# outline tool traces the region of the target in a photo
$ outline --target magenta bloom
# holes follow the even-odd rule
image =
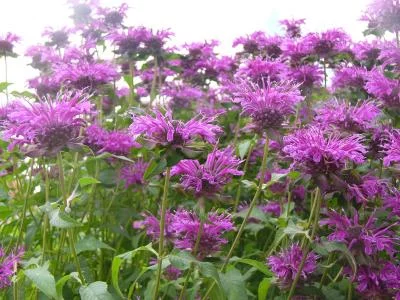
[[[350,88],[363,89],[366,81],[367,75],[367,70],[361,67],[357,67],[351,66],[353,67],[343,67],[339,69],[335,70],[335,74],[332,80],[332,86],[334,90],[346,88]]]
[[[284,74],[284,78],[288,80],[292,80],[296,83],[299,84],[301,89],[309,89],[313,87],[317,87],[321,86],[323,78],[323,72],[319,66],[315,65],[302,65],[288,69]]]
[[[290,38],[296,38],[301,37],[301,25],[305,24],[305,19],[296,19],[298,20],[293,19],[291,20],[282,20],[281,19],[280,24],[284,26],[286,31],[286,36]]]
[[[259,205],[258,207],[262,212],[271,214],[272,215],[276,217],[279,217],[281,214],[281,207],[279,202],[275,201],[269,201],[268,203]]]
[[[305,99],[300,94],[298,87],[288,82],[274,83],[266,82],[263,88],[261,88],[253,84],[244,84],[238,88],[237,92],[235,93],[234,102],[240,103],[244,114],[250,116],[253,120],[255,127],[260,130],[263,130],[271,128],[280,128],[285,118],[295,112],[295,105]]]
[[[384,203],[384,207],[390,211],[392,215],[400,216],[400,190],[397,189],[393,187],[386,192],[383,198]]]
[[[363,265],[359,267],[357,273],[355,277],[355,281],[357,285],[356,289],[358,293],[362,294],[363,299],[399,299],[400,295],[400,268],[392,263],[388,261],[379,261],[376,266],[371,266]]]
[[[354,106],[347,102],[334,99],[326,104],[321,108],[316,110],[318,115],[314,119],[323,126],[327,126],[334,125],[340,129],[352,132],[361,133],[366,131],[374,126],[378,117],[381,113],[381,111],[375,103],[371,101],[360,101]]]
[[[171,85],[167,86],[163,89],[161,93],[166,96],[170,99],[169,105],[175,108],[189,108],[192,103],[197,101],[204,95],[201,89],[187,85],[180,85],[174,84],[176,85]]]
[[[373,27],[378,28],[389,31],[394,33],[400,31],[400,2],[397,0],[372,0],[366,12],[366,16],[363,16],[363,20],[369,20],[369,27]]]
[[[312,175],[333,173],[343,168],[346,161],[351,161],[357,164],[364,162],[364,155],[366,151],[365,147],[361,144],[362,140],[362,136],[354,135],[341,138],[338,134],[332,133],[328,133],[317,127],[310,127],[305,129],[301,129],[290,135],[284,137],[284,141],[285,145],[283,149],[294,161],[292,166],[299,167]]]
[[[312,48],[314,53],[321,57],[328,57],[339,53],[347,50],[350,42],[350,38],[344,31],[337,29],[332,29],[322,33],[311,33],[304,37],[304,42]]]
[[[377,70],[372,70],[369,74],[367,78],[367,82],[365,88],[369,93],[373,95],[380,100],[382,100],[389,108],[393,107],[396,108],[400,107],[400,84],[399,80],[389,79],[384,74]]]
[[[384,182],[376,177],[370,175],[366,175],[361,178],[359,182],[355,183],[350,183],[348,187],[348,192],[344,195],[350,200],[354,198],[358,203],[365,203],[369,201],[373,201],[377,197],[382,195],[384,191]]]
[[[82,61],[75,64],[70,63],[66,64],[59,64],[55,66],[54,75],[54,82],[60,85],[66,84],[73,87],[77,89],[88,89],[91,91],[95,90],[98,86],[109,83],[119,79],[120,77],[114,66],[108,63],[90,63]]]
[[[296,243],[297,244],[293,244],[288,248],[283,250],[278,254],[267,258],[267,263],[271,270],[275,275],[277,277],[278,283],[282,289],[288,289],[298,273],[300,264],[304,255],[304,254],[300,246]],[[316,270],[317,266],[317,262],[318,256],[312,251],[307,254],[307,257],[303,269],[302,268],[300,279],[305,280]]]
[[[168,111],[163,115],[160,111],[156,110],[155,117],[148,115],[133,116],[133,122],[130,126],[129,129],[134,138],[142,136],[144,140],[156,145],[159,144],[165,146],[181,147],[191,143],[198,137],[203,140],[212,144],[216,143],[218,134],[222,133],[222,130],[219,126],[211,124],[216,118],[208,118],[204,117],[194,118],[186,122],[178,120],[173,120],[171,111]]]
[[[391,228],[398,225],[395,222],[388,226],[383,224],[377,225],[377,219],[373,214],[366,220],[363,223],[359,218],[358,212],[354,210],[354,215],[352,219],[345,215],[342,215],[334,211],[327,212],[328,218],[320,221],[320,225],[329,225],[327,226],[335,231],[328,236],[329,241],[339,241],[345,243],[349,249],[358,253],[363,253],[368,256],[384,251],[391,256],[395,253],[394,245],[395,245],[397,239],[395,233]]]
[[[11,286],[12,282],[11,283],[11,278],[16,272],[16,266],[19,262],[24,254],[24,250],[22,248],[18,250],[14,253],[10,253],[7,257],[5,252],[3,248],[0,248],[0,289],[3,289],[9,286]]]
[[[150,214],[143,214],[144,220],[140,221],[135,221],[133,224],[133,228],[136,229],[146,229],[146,233],[153,241],[157,241],[159,239],[160,233],[160,221],[154,216]],[[171,227],[171,222],[173,221],[174,217],[174,216],[171,212],[167,211],[165,216],[165,220],[164,235],[165,241],[171,241],[173,238],[173,231]]]
[[[227,148],[223,150],[218,150],[216,149],[207,156],[206,163],[202,164],[197,160],[182,160],[176,165],[172,167],[170,176],[181,175],[181,183],[184,189],[193,191],[198,195],[211,195],[221,190],[223,186],[230,182],[233,176],[239,176],[243,174],[243,172],[238,170],[241,161],[234,156],[232,148]]]
[[[4,36],[0,36],[0,57],[3,56],[7,55],[10,56],[14,56],[15,54],[13,53],[14,43],[18,42],[20,39],[18,36],[14,34],[9,32]]]
[[[125,188],[127,188],[133,185],[143,185],[145,182],[144,178],[144,174],[149,164],[140,159],[134,163],[128,164],[121,169],[120,173],[120,177],[125,183]]]
[[[230,215],[220,214],[212,212],[208,214],[203,226],[203,230],[200,239],[199,245],[197,251],[197,255],[199,258],[203,258],[215,252],[219,251],[222,246],[228,242],[223,236],[224,233],[234,230],[234,226]],[[193,251],[195,246],[200,226],[200,219],[195,213],[181,209],[175,212],[171,222],[170,227],[174,235],[174,246],[179,249],[185,249],[183,250]]]
[[[386,167],[391,165],[393,163],[398,164],[396,163],[400,163],[400,130],[393,130],[393,131],[389,133],[389,142],[384,145],[383,146],[385,155],[383,162]]]
[[[246,61],[245,65],[239,68],[237,75],[243,78],[249,78],[254,83],[262,87],[266,81],[267,82],[280,81],[282,74],[286,71],[287,67],[285,64],[277,60],[272,60],[268,61],[258,57],[257,58]]]
[[[86,118],[94,115],[93,106],[89,101],[86,95],[79,93],[58,93],[55,99],[43,100],[40,102],[31,104],[27,103],[17,102],[8,116],[8,121],[4,123],[5,129],[2,137],[11,142],[8,149],[12,149],[15,145],[19,145],[22,151],[31,156],[54,156],[60,151],[66,148],[74,149],[81,144],[80,129],[86,126]]]
[[[130,152],[133,147],[141,147],[138,143],[134,141],[132,137],[122,131],[117,131],[117,130],[109,132],[103,128],[97,125],[90,125],[86,130],[85,144],[87,144],[90,148],[99,153],[108,152],[116,155],[120,155],[127,156]]]

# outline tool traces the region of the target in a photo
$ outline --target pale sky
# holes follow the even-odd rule
[[[362,32],[365,28],[365,22],[358,21],[369,0],[201,0],[126,0],[130,8],[125,25],[142,25],[156,29],[169,28],[176,33],[173,42],[178,44],[214,39],[221,41],[220,53],[232,53],[231,44],[236,37],[261,30],[273,35],[281,30],[277,20],[288,18],[306,18],[305,32],[312,31],[321,31],[331,28],[342,28],[356,40],[362,39]],[[17,60],[10,58],[8,62],[9,70],[8,79],[15,84],[9,90],[20,90],[26,89],[26,80],[35,76],[37,72],[25,64],[29,63],[22,55],[28,46],[43,42],[41,35],[45,27],[50,26],[57,29],[67,25],[72,21],[67,17],[72,13],[65,0],[0,0],[0,36],[9,31],[23,37],[15,51],[21,55]],[[118,0],[102,0],[104,6],[118,6],[124,1]],[[0,64],[0,82],[4,80],[4,65],[3,60]]]

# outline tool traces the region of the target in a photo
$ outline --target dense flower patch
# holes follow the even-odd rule
[[[24,54],[31,59],[30,67],[37,69],[37,77],[28,80],[30,91],[11,91],[12,84],[0,82],[0,90],[8,101],[0,106],[0,299],[295,299],[400,299],[400,43],[400,2],[396,0],[374,0],[362,18],[369,23],[365,34],[374,37],[357,43],[341,29],[304,33],[302,27],[306,20],[281,20],[284,34],[271,36],[261,31],[237,38],[233,43],[236,53],[231,56],[217,54],[218,40],[175,45],[171,31],[128,26],[125,20],[130,8],[126,4],[116,7],[102,7],[98,1],[69,0],[74,26],[45,30],[43,43],[29,47]],[[0,58],[19,59],[14,46],[24,41],[13,33],[1,33],[0,38]]]

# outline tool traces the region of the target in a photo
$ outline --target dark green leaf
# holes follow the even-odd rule
[[[85,251],[94,251],[101,248],[103,249],[114,250],[113,248],[106,244],[101,241],[98,240],[92,236],[88,236],[78,241],[78,243],[76,245],[76,250],[77,254],[78,254]]]
[[[24,271],[25,275],[32,281],[35,286],[47,296],[50,298],[55,299],[57,298],[57,294],[55,280],[53,275],[48,271],[46,267],[42,266],[34,269],[29,269]]]
[[[92,283],[87,286],[84,286],[80,287],[79,292],[80,295],[82,300],[112,300],[114,299],[107,289],[107,283],[99,281],[97,281]]]

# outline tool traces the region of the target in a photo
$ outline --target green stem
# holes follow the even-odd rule
[[[60,188],[62,195],[63,200],[63,204],[62,209],[64,210],[67,205],[67,196],[65,188],[65,182],[61,151],[60,153],[59,151],[57,154],[57,161],[59,169],[59,174]],[[86,284],[80,265],[76,252],[74,240],[73,231],[72,229],[68,229],[68,234],[70,246],[70,248],[73,258],[75,262],[79,277],[82,283],[82,284]]]
[[[49,229],[49,221],[47,213],[45,211],[44,215],[43,228],[42,248],[42,263],[44,263],[46,254],[47,242],[47,233]],[[45,175],[45,200],[46,206],[49,202],[49,192],[50,188],[49,183],[49,179],[48,172],[46,164],[43,164],[43,168]]]
[[[396,38],[397,47],[400,48],[400,44],[399,31],[397,31],[395,32]]]
[[[233,145],[236,145],[240,130],[241,116],[241,115],[239,112],[238,118],[235,129],[235,133],[233,143]]]
[[[170,167],[167,167],[166,172],[164,184],[162,203],[161,215],[160,226],[160,234],[159,243],[158,256],[159,254],[158,265],[156,283],[154,295],[153,299],[156,300],[158,299],[158,295],[159,291],[161,277],[162,271],[162,264],[164,252],[164,242],[165,220],[168,203],[168,192],[170,180]]]
[[[296,286],[300,278],[303,269],[306,262],[306,260],[310,250],[310,244],[313,240],[315,236],[318,227],[318,223],[320,215],[320,211],[322,199],[321,193],[318,187],[315,193],[315,199],[314,203],[315,203],[314,219],[313,226],[310,238],[310,242],[305,239],[303,240],[304,242],[302,246],[302,250],[303,256],[295,277],[290,288],[288,297],[286,298],[289,300],[291,299],[295,291]]]
[[[154,65],[153,78],[151,86],[150,97],[150,102],[148,108],[151,109],[152,107],[153,102],[156,96],[156,89],[158,73],[158,64],[156,56],[154,59]]]
[[[248,166],[250,158],[251,155],[254,147],[254,144],[251,144],[249,148],[247,156],[244,167],[243,168],[243,174],[240,179],[238,188],[236,193],[234,205],[233,212],[237,212],[237,209],[240,202],[241,190],[241,183],[245,176]]]
[[[31,188],[32,178],[32,171],[34,163],[34,159],[32,159],[31,162],[29,170],[29,176],[28,174],[29,180],[28,178],[28,183],[24,197],[24,202],[22,215],[21,219],[20,228],[18,235],[16,246],[16,249],[18,249],[20,244],[22,240],[23,230],[25,222],[27,209],[28,209],[28,203],[29,193]]]
[[[257,190],[251,202],[248,210],[245,216],[243,221],[240,226],[237,234],[221,268],[221,272],[223,272],[227,266],[232,256],[235,249],[238,244],[245,227],[253,209],[262,190],[262,186],[264,182],[266,167],[267,158],[269,150],[269,139],[267,134],[266,137],[264,148],[262,161],[261,168],[261,174]],[[212,290],[215,285],[215,280],[211,285],[202,299],[207,299]]]

